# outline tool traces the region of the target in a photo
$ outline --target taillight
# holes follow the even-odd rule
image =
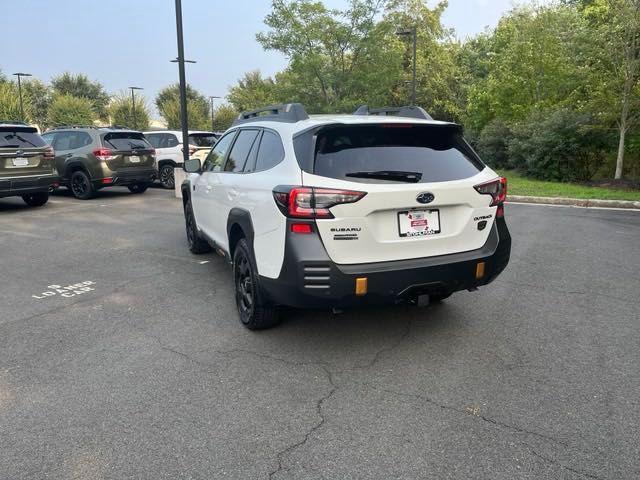
[[[334,218],[329,209],[336,205],[356,202],[365,196],[366,192],[325,188],[292,186],[293,187],[277,187],[273,192],[274,198],[279,208],[285,216],[296,218]]]
[[[49,146],[44,150],[43,155],[44,160],[54,160],[55,156],[55,153],[53,147]]]
[[[116,159],[117,157],[112,150],[105,148],[100,148],[98,149],[97,149],[92,152],[93,154],[98,160],[103,161],[107,161]]]
[[[479,193],[484,194],[491,195],[492,199],[490,206],[498,206],[502,204],[506,200],[507,190],[507,181],[505,177],[500,177],[499,179],[477,185],[474,187]]]

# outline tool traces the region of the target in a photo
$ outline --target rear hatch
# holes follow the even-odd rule
[[[120,170],[146,168],[152,168],[154,164],[155,154],[155,150],[141,132],[129,131],[117,131],[107,133],[102,136],[102,143],[103,147],[100,152],[95,152],[96,156],[106,159],[109,169],[116,171]]]
[[[0,178],[4,178],[55,174],[53,151],[40,136],[34,127],[6,125],[0,124]]]
[[[497,175],[484,165],[464,140],[459,126],[451,124],[390,124],[332,125],[315,132],[309,152],[313,152],[313,162],[303,167],[303,185],[361,192],[366,194],[352,203],[337,204],[329,209],[334,218],[316,219],[317,230],[330,257],[337,264],[355,264],[429,257],[479,249],[487,240],[496,212],[491,196],[480,194],[474,187],[479,184],[496,179]]]

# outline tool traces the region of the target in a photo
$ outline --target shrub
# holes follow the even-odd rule
[[[68,95],[56,95],[49,108],[48,115],[48,123],[53,126],[78,124],[79,125],[91,125],[97,117],[91,101],[85,98],[75,97]]]
[[[144,98],[140,96],[135,96],[135,113],[132,107],[132,98],[125,92],[121,92],[119,95],[113,98],[108,108],[111,124],[122,126],[137,130],[148,130],[150,118],[149,111]]]
[[[477,148],[478,152],[485,162],[492,167],[499,168],[508,168],[512,166],[509,164],[508,147],[508,143],[511,138],[511,131],[505,122],[500,119],[494,119],[486,125],[480,134],[477,140]]]
[[[560,109],[534,112],[524,121],[512,127],[513,136],[508,143],[509,164],[527,175],[544,180],[571,181],[579,181],[590,180],[598,169],[610,147],[609,137],[601,130],[593,128],[591,116],[564,108]]]

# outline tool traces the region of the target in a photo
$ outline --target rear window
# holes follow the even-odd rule
[[[365,183],[383,183],[390,182],[413,183],[443,182],[467,178],[476,174],[485,167],[463,139],[458,127],[442,126],[428,126],[405,124],[381,124],[379,125],[326,127],[318,132],[315,147],[315,159],[313,163],[313,173],[327,177]]]
[[[104,146],[110,148],[121,151],[136,150],[151,149],[152,147],[141,132],[112,132],[106,134],[103,139]]]
[[[35,128],[29,127],[0,127],[0,148],[30,148],[46,146],[46,142],[42,139]]]
[[[215,143],[218,137],[213,134],[190,134],[188,138],[190,145],[194,145],[198,147],[212,147]]]

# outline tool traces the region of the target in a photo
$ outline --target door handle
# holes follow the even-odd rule
[[[209,185],[207,185],[206,188],[206,192],[209,193],[212,191],[212,187]]]
[[[62,157],[66,158],[69,158],[73,156],[73,154],[71,153],[67,153],[69,154],[66,154]]]

